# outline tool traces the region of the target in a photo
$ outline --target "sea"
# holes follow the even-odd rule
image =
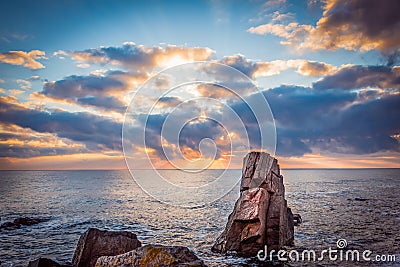
[[[90,227],[111,230],[124,230],[134,232],[143,244],[180,245],[189,247],[209,266],[266,266],[275,262],[269,263],[257,258],[246,259],[231,255],[221,255],[210,252],[216,238],[223,230],[239,194],[239,186],[234,187],[228,194],[213,202],[199,207],[184,208],[163,203],[144,192],[136,183],[128,171],[78,170],[68,171],[0,171],[0,212],[1,224],[22,217],[43,218],[47,221],[31,226],[23,226],[17,230],[0,230],[0,266],[27,266],[29,261],[41,257],[46,257],[61,262],[71,262],[79,236]],[[294,213],[301,215],[303,222],[295,228],[295,246],[285,248],[287,253],[283,260],[285,266],[400,266],[400,169],[283,169],[283,175],[288,205]],[[218,175],[218,170],[207,170],[196,175],[206,182]],[[340,252],[359,251],[360,261],[350,257],[339,258]],[[325,255],[322,259],[301,258],[302,252],[314,250],[317,256]],[[228,170],[227,173],[234,179],[240,179],[241,170]],[[176,170],[162,170],[166,176],[172,177],[182,175]],[[332,258],[328,258],[328,253],[323,254],[323,250],[332,252]],[[147,176],[152,174],[144,169],[142,175]],[[338,239],[343,248],[338,250]],[[366,253],[366,259],[360,257]]]

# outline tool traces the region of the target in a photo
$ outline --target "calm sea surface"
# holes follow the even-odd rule
[[[163,204],[144,193],[135,183],[127,171],[0,171],[0,211],[1,223],[23,216],[46,218],[48,221],[32,226],[24,226],[16,230],[0,230],[0,258],[1,266],[27,266],[28,261],[40,257],[47,257],[60,261],[70,261],[80,234],[90,227],[114,230],[128,230],[136,233],[143,244],[154,243],[166,245],[183,245],[193,249],[209,266],[257,266],[261,264],[255,259],[249,260],[227,256],[221,256],[210,252],[211,246],[224,227],[238,195],[238,186],[220,200],[201,208],[181,208]],[[400,169],[361,169],[359,170],[283,170],[287,201],[294,213],[299,213],[303,218],[303,224],[295,228],[295,247],[288,248],[297,250],[312,249],[319,251],[331,247],[336,249],[336,241],[341,238],[346,239],[349,249],[370,250],[375,254],[396,254],[398,261],[389,265],[400,266]],[[381,266],[376,263],[367,263],[324,262],[317,264],[293,262],[289,266]],[[210,170],[197,174],[197,178],[206,182],[213,179],[220,171]],[[172,177],[181,175],[179,171],[171,170],[164,170],[166,176]],[[236,180],[241,174],[239,170],[230,170],[229,174]]]

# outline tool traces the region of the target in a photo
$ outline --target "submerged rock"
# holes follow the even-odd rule
[[[90,227],[85,233],[83,233],[79,239],[72,261],[73,265],[77,267],[93,267],[100,256],[113,256],[125,253],[141,246],[141,242],[137,238],[136,234],[126,231],[104,231]]]
[[[288,245],[292,245],[294,240],[294,219],[290,208],[287,207],[287,203],[284,196],[285,191],[283,183],[283,177],[280,173],[280,169],[277,160],[267,153],[261,152],[251,152],[245,157],[242,172],[241,189],[240,196],[236,203],[233,211],[229,216],[227,225],[212,247],[212,251],[218,253],[235,252],[241,256],[254,256],[267,245],[268,250],[278,250],[283,246]]]
[[[47,221],[47,219],[41,218],[19,217],[21,218],[17,218],[12,222],[6,222],[0,225],[0,230],[2,229],[7,230],[11,230],[18,229],[22,226],[29,226],[37,224],[42,222]]]
[[[96,267],[156,267],[154,266],[161,267],[201,267],[206,266],[195,254],[186,247],[178,246],[146,245],[121,255],[113,256],[103,256],[97,259]]]
[[[366,201],[369,199],[359,197],[355,197],[354,200],[357,201]]]
[[[302,218],[300,214],[293,214],[294,226],[297,226],[301,224],[302,222]]]
[[[22,226],[20,224],[16,224],[13,222],[6,222],[0,225],[0,230],[13,230],[18,229]]]

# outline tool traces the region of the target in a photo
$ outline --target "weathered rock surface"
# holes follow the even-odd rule
[[[267,153],[261,152],[251,152],[244,158],[240,191],[240,196],[236,203],[233,211],[230,215],[225,229],[221,235],[217,238],[216,242],[212,248],[212,252],[225,253],[232,250],[242,256],[255,256],[259,250],[263,249],[267,245],[268,250],[277,250],[286,245],[291,245],[294,240],[294,221],[291,209],[287,207],[287,203],[285,199],[285,191],[283,183],[283,177],[280,173],[280,169],[277,160]]]
[[[50,259],[44,258],[40,258],[33,261],[30,261],[28,267],[72,267],[72,265],[68,264],[61,264],[54,261]]]
[[[11,222],[6,222],[0,225],[0,230],[11,230],[18,229],[22,226],[29,226],[37,224],[42,222],[47,221],[47,219],[41,218],[40,218],[21,217],[15,219]]]
[[[113,256],[105,256],[98,258],[97,262],[95,266],[98,267],[153,267],[201,267],[206,266],[195,254],[186,247],[180,246],[145,245],[134,250],[121,255]]]
[[[125,253],[141,246],[140,242],[135,234],[127,231],[104,231],[93,228],[89,228],[86,232],[82,234],[79,240],[74,254],[72,264],[77,267],[93,267],[100,256],[113,256]]]

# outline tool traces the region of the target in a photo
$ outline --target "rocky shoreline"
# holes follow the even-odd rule
[[[234,209],[229,217],[224,231],[220,234],[211,250],[215,253],[234,255],[251,258],[255,256],[257,252],[265,248],[277,250],[292,245],[294,240],[294,227],[302,222],[301,216],[297,214],[292,214],[291,210],[287,205],[283,180],[277,160],[267,153],[257,152],[251,152],[244,158],[239,198],[236,202]],[[59,263],[47,258],[40,258],[29,262],[28,267],[83,267],[130,266],[135,267],[158,266],[184,267],[182,266],[200,267],[207,266],[195,253],[185,246],[168,246],[153,244],[142,245],[135,234],[129,231],[109,231],[90,228],[80,236],[71,262]],[[48,219],[22,217],[0,225],[0,231],[5,231],[18,229],[23,226],[29,226],[43,222]],[[281,266],[282,263],[274,262],[272,266]]]
[[[142,245],[134,233],[126,231],[107,231],[94,228],[90,228],[80,236],[76,249],[73,256],[72,262],[68,263],[59,263],[50,259],[42,258],[29,262],[28,267],[102,267],[111,266],[120,267],[124,266],[139,267],[149,266],[194,267],[205,267],[204,262],[200,259],[189,249],[183,246]]]

